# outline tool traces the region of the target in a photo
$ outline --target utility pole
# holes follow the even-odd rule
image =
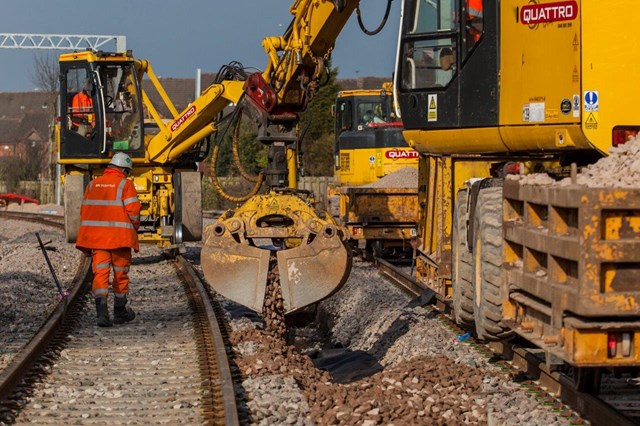
[[[115,42],[115,52],[126,52],[126,36],[120,35],[75,35],[51,34],[0,33],[0,48],[13,49],[67,50],[82,50],[91,49],[96,51],[100,48],[112,42]],[[55,201],[57,205],[61,205],[61,192],[60,181],[61,167],[54,157],[54,146],[51,149],[51,161],[56,161],[56,175],[54,184],[55,190]],[[60,117],[59,105],[58,101],[56,115]]]

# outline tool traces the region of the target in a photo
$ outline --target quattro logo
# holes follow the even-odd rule
[[[178,119],[171,125],[171,131],[174,132],[185,122],[195,113],[196,109],[195,105],[190,108]]]
[[[419,159],[419,152],[412,150],[390,150],[385,152],[385,157],[392,160],[401,159]]]
[[[577,18],[578,10],[578,6],[575,0],[541,4],[532,4],[521,7],[519,19],[524,25],[536,25],[542,23],[548,23],[562,21],[574,20]]]

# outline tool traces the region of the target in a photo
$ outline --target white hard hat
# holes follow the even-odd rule
[[[132,161],[130,157],[125,153],[121,152],[117,152],[112,158],[109,164],[124,168],[131,169],[132,169]]]

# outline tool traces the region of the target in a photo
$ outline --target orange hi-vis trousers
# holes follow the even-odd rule
[[[128,274],[129,268],[131,264],[132,254],[131,248],[126,247],[117,249],[108,250],[92,249],[92,256],[93,284],[92,289],[94,297],[107,296],[108,294],[110,272],[112,268],[114,272],[114,277],[112,285],[115,297],[124,297],[128,292],[129,279]]]

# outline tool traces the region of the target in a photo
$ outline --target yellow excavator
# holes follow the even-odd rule
[[[139,240],[178,251],[184,242],[204,240],[201,258],[205,276],[214,289],[228,298],[257,311],[262,311],[268,282],[274,282],[273,293],[282,314],[291,313],[327,297],[339,289],[346,280],[351,269],[351,255],[346,243],[346,232],[326,211],[317,211],[311,194],[297,190],[299,130],[299,113],[304,110],[327,76],[328,63],[335,40],[359,2],[295,0],[290,9],[294,19],[282,36],[264,38],[262,45],[269,58],[264,72],[249,74],[236,61],[222,68],[213,84],[182,111],[178,111],[161,85],[148,61],[134,58],[131,52],[109,53],[91,50],[60,55],[60,93],[61,113],[56,130],[60,164],[64,165],[63,188],[67,241],[74,242],[77,234],[82,193],[88,181],[102,173],[115,152],[127,152],[135,163],[132,175],[142,205]],[[237,128],[239,119],[249,119],[258,129],[257,139],[268,146],[268,166],[254,180],[255,188],[245,197],[231,197],[239,206],[222,214],[218,221],[203,232],[201,175],[195,166],[211,152],[215,160],[226,129]],[[171,115],[168,119],[162,116],[141,85],[145,76],[150,80]]]

